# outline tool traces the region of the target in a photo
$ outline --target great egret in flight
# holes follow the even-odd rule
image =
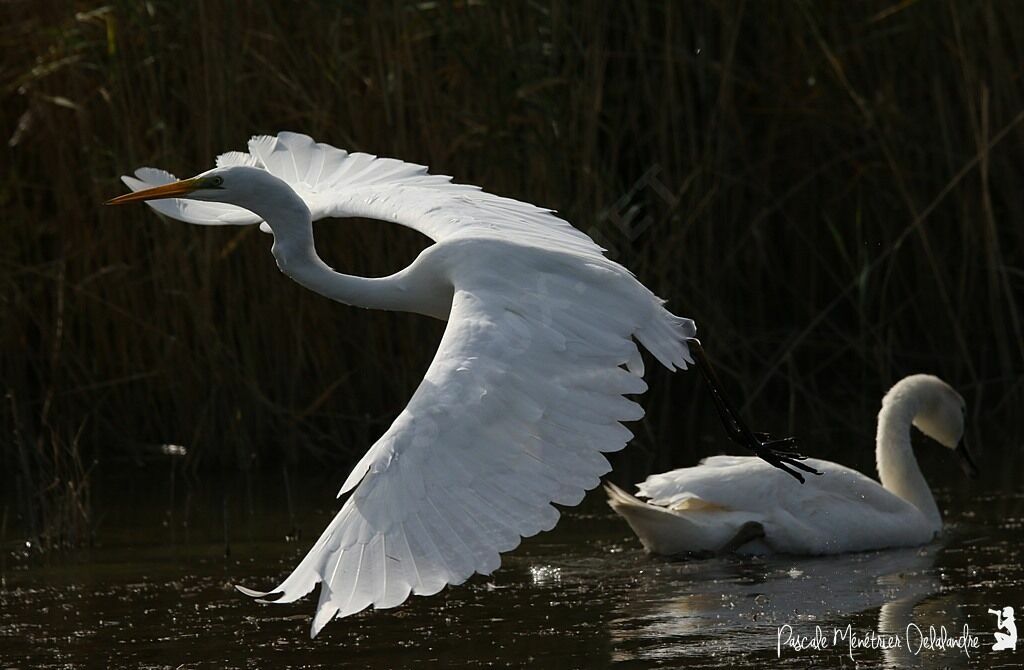
[[[500,567],[500,553],[515,548],[523,537],[553,528],[560,514],[552,504],[576,505],[610,468],[602,452],[621,450],[633,435],[620,422],[641,419],[643,409],[628,397],[646,390],[638,342],[671,371],[691,363],[688,343],[703,362],[692,320],[675,316],[623,266],[609,260],[590,238],[547,210],[455,183],[416,164],[340,150],[296,133],[252,138],[248,153],[232,152],[218,157],[216,168],[180,182],[164,171],[144,167],[122,180],[134,191],[107,204],[142,201],[171,218],[197,224],[259,224],[274,237],[272,252],[280,269],[300,284],[331,299],[353,306],[420,313],[449,322],[435,357],[407,407],[354,468],[338,494],[352,493],[300,565],[272,592],[241,591],[267,602],[291,602],[323,583],[311,633],[315,636],[334,616],[347,616],[372,605],[379,609],[400,605],[410,594],[427,595]],[[408,267],[388,277],[366,278],[336,273],[319,258],[314,247],[312,220],[328,217],[366,217],[405,225],[435,240]],[[732,438],[801,480],[794,468],[810,471],[791,449],[793,442],[749,432],[717,391],[714,396]]]
[[[757,458],[725,456],[708,457],[699,465],[652,476],[637,486],[644,502],[611,484],[605,484],[611,507],[625,518],[649,552],[666,555],[701,552],[736,551],[746,553],[827,554],[926,544],[943,528],[940,513],[911,448],[911,426],[956,452],[967,475],[976,477],[976,467],[964,441],[965,403],[961,396],[946,383],[931,375],[918,374],[902,379],[884,396],[877,426],[876,457],[880,483],[856,471],[833,462],[811,459],[805,462],[828,476],[799,487],[788,487],[786,478]]]

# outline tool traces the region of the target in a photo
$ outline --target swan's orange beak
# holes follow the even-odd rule
[[[164,185],[127,194],[108,200],[105,205],[118,205],[149,200],[186,197],[190,193],[202,187],[202,180],[194,178],[174,182]]]

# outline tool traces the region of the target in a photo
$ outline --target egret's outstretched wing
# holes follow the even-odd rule
[[[602,453],[622,449],[632,435],[620,422],[641,419],[642,407],[624,396],[645,391],[635,338],[674,366],[684,367],[688,359],[684,338],[693,333],[692,322],[669,315],[648,291],[626,275],[614,276],[604,268],[579,264],[570,272],[548,259],[512,258],[498,272],[493,269],[496,259],[480,258],[478,268],[462,266],[447,327],[436,356],[408,406],[353,470],[340,492],[352,494],[298,568],[275,590],[267,593],[245,592],[272,602],[291,602],[323,583],[312,631],[314,635],[333,617],[350,615],[367,607],[388,608],[401,604],[411,594],[428,595],[500,566],[499,553],[516,547],[521,538],[554,527],[560,513],[551,503],[576,505],[610,468]]]
[[[484,192],[477,186],[453,183],[450,176],[429,174],[425,166],[363,153],[350,153],[296,133],[282,132],[275,136],[256,136],[249,141],[248,153],[230,152],[219,157],[216,165],[247,165],[265,169],[286,182],[305,201],[314,218],[359,216],[395,222],[414,229],[437,241],[459,236],[489,237],[600,258],[603,250],[586,235],[547,209]],[[191,223],[215,225],[257,223],[259,218],[235,206],[176,199],[149,201],[151,207],[170,217]],[[134,190],[161,185],[174,177],[160,170],[141,168],[135,178],[123,177],[123,181]]]

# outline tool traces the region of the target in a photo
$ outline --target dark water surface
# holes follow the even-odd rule
[[[232,590],[232,583],[269,588],[295,564],[331,516],[336,476],[291,475],[292,503],[288,505],[283,476],[188,486],[151,471],[97,484],[98,542],[90,549],[44,560],[6,542],[0,596],[0,668],[152,667],[157,668],[368,667],[516,667],[555,668],[636,667],[1020,667],[1024,660],[1024,640],[1016,652],[992,652],[995,617],[986,610],[1011,605],[1024,625],[1024,569],[1020,560],[1024,533],[1024,487],[953,483],[937,492],[949,529],[940,541],[920,549],[873,552],[826,558],[724,558],[670,562],[646,557],[624,523],[609,511],[599,491],[565,514],[555,531],[530,539],[506,557],[499,572],[388,611],[370,611],[330,624],[315,641],[307,637],[315,596],[290,605],[258,605]],[[967,624],[978,645],[967,656],[958,649],[907,651],[907,624],[917,625],[926,639],[932,625],[958,638]],[[850,650],[845,638],[834,642],[834,630],[848,627],[859,640],[883,631],[899,635],[903,648]],[[826,648],[776,651],[780,625],[812,641],[818,625],[827,639]],[[921,640],[911,627],[913,647]]]

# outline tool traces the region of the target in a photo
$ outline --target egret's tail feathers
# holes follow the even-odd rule
[[[610,507],[626,520],[648,552],[668,556],[701,552],[717,552],[735,536],[735,529],[732,523],[709,523],[698,514],[686,514],[674,511],[642,501],[613,484],[606,482],[604,486]]]

